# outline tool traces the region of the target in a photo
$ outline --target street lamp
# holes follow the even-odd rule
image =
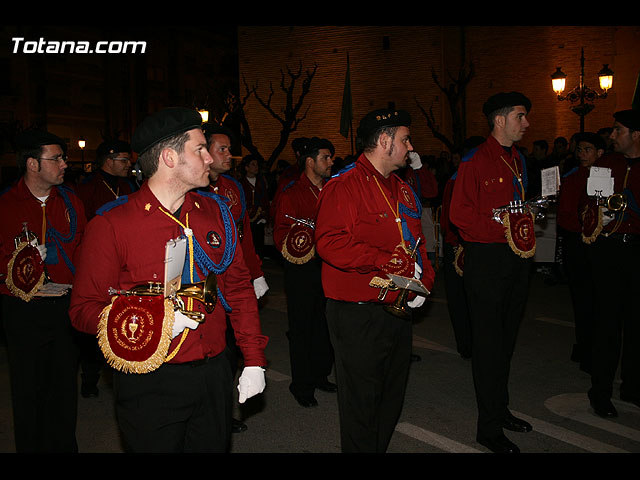
[[[200,114],[202,118],[203,123],[204,123],[208,122],[208,118],[209,114],[208,110],[204,109],[199,109],[198,111]]]
[[[584,118],[595,106],[591,103],[598,98],[607,98],[608,90],[612,88],[613,80],[613,71],[610,70],[608,64],[604,64],[602,69],[598,72],[601,94],[584,85],[584,50],[582,47],[581,52],[581,68],[580,81],[579,85],[571,90],[564,97],[562,94],[565,89],[566,79],[567,75],[562,72],[561,67],[557,67],[557,70],[551,75],[552,81],[552,87],[559,101],[568,100],[571,104],[578,103],[570,109],[580,116],[580,132],[584,132]]]
[[[78,145],[81,150],[81,157],[82,167],[84,171],[86,171],[86,167],[84,164],[84,149],[86,145],[86,141],[85,141],[84,137],[81,136],[78,140]]]

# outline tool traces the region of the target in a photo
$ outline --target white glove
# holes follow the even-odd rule
[[[412,169],[416,170],[422,167],[422,164],[420,156],[417,152],[413,151],[409,151],[408,154],[409,160],[408,164]]]
[[[43,261],[47,260],[46,259],[47,253],[47,247],[44,245],[37,245],[36,247]]]
[[[257,224],[265,224],[266,222],[266,220],[265,219],[261,219],[259,220],[258,220]]]
[[[417,295],[415,298],[407,303],[408,306],[413,309],[418,308],[423,305],[426,299],[427,298],[421,295]]]
[[[258,299],[260,298],[268,291],[269,287],[264,276],[263,276],[254,280],[253,285],[257,300]]]
[[[605,226],[613,220],[615,219],[615,214],[607,209],[604,209],[602,217],[602,223],[603,227]]]
[[[414,267],[415,267],[414,275],[414,279],[420,279],[421,277],[422,269],[418,263],[415,263]]]
[[[45,245],[40,245],[38,244],[36,239],[35,239],[30,242],[31,245],[36,247],[43,261],[45,261],[47,254],[47,249]]]
[[[185,328],[195,329],[199,326],[198,322],[190,318],[178,310],[174,311],[174,321],[172,331],[172,339],[182,333]]]
[[[239,379],[238,387],[239,395],[239,403],[244,403],[248,399],[260,393],[262,393],[266,386],[265,379],[264,368],[257,366],[253,366],[249,367],[245,367]]]

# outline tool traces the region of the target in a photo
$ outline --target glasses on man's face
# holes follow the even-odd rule
[[[38,160],[43,160],[54,161],[59,164],[68,162],[67,161],[67,157],[64,155],[58,155],[58,156],[51,158],[39,157]]]
[[[121,161],[123,162],[130,163],[130,158],[126,157],[114,157],[113,160],[116,161]]]

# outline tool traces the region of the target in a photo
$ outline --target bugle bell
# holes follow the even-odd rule
[[[213,313],[217,299],[217,281],[214,273],[209,273],[205,280],[191,284],[184,284],[173,294],[168,298],[173,302],[175,309],[192,319],[198,322],[203,322],[206,315],[202,312],[186,309],[182,296],[183,297],[191,298],[202,303],[207,313]],[[142,284],[135,286],[129,290],[121,290],[109,288],[108,294],[112,295],[151,296],[164,295],[164,288],[162,283],[156,282],[149,282],[146,284]]]
[[[616,212],[625,211],[627,204],[627,200],[625,195],[621,193],[615,193],[607,197],[598,196],[598,206],[604,206],[611,212]]]
[[[411,312],[407,302],[409,291],[407,288],[402,288],[399,293],[394,302],[390,304],[384,305],[383,309],[389,313],[400,318],[407,320],[411,318]],[[418,238],[414,247],[410,255],[415,260],[420,239]],[[392,281],[390,287],[384,287],[391,290],[399,288]]]

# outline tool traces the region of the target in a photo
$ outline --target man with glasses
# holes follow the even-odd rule
[[[47,287],[72,284],[75,271],[73,258],[84,232],[86,219],[82,201],[63,183],[66,167],[66,146],[63,140],[45,131],[30,130],[22,133],[17,140],[17,161],[21,176],[0,198],[2,217],[0,224],[0,292],[2,296],[2,314],[8,350],[16,452],[76,452],[77,448],[75,433],[77,412],[77,350],[73,341],[71,323],[68,315],[69,295],[62,290],[57,294],[42,296]],[[21,237],[25,229],[33,233],[28,237]]]
[[[82,181],[76,190],[84,203],[87,216],[89,220],[93,217],[98,209],[107,203],[129,194],[136,190],[136,186],[131,177],[131,148],[129,144],[120,140],[107,140],[98,146],[96,153],[97,170]]]

